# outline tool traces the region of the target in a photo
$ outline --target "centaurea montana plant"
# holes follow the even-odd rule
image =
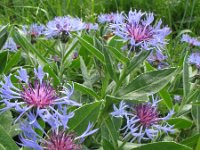
[[[27,26],[22,26],[22,29],[25,35],[30,36],[31,40],[32,45],[33,44],[36,43],[38,37],[44,34],[45,28],[45,26],[41,24],[39,24],[33,23],[35,24],[31,24],[28,28]]]
[[[84,23],[84,29],[87,31],[94,30],[98,30],[98,24],[96,23],[94,24],[90,23]]]
[[[37,36],[43,35],[43,34],[45,30],[45,26],[41,24],[39,24],[33,23],[35,24],[31,24],[29,27],[25,26],[22,27],[23,31],[26,35],[29,35],[35,37],[39,37]]]
[[[157,50],[155,52],[153,51],[151,52],[147,59],[147,61],[151,64],[155,66],[159,69],[163,69],[166,65],[167,67],[167,63],[163,61],[167,59],[167,56],[163,55],[161,51]]]
[[[189,57],[188,60],[190,64],[192,64],[196,66],[196,68],[200,70],[200,53],[198,52],[194,52],[196,53],[192,53]]]
[[[123,101],[120,102],[119,107],[118,109],[116,105],[113,105],[114,110],[111,114],[112,116],[125,118],[126,122],[124,127],[120,128],[123,133],[123,139],[127,141],[127,140],[132,142],[136,140],[140,143],[143,141],[151,140],[155,140],[163,133],[161,132],[168,133],[173,133],[174,131],[173,126],[169,125],[166,121],[167,120],[174,114],[173,110],[170,111],[166,117],[161,118],[157,107],[158,100],[153,99],[153,102],[144,103],[133,106],[131,106],[127,104]]]
[[[182,42],[184,42],[188,43],[192,46],[200,46],[200,41],[196,38],[192,37],[187,34],[183,34],[183,35],[181,39]]]
[[[7,76],[4,76],[4,80],[0,83],[1,87],[0,88],[1,101],[0,102],[4,104],[6,106],[1,109],[0,108],[0,112],[4,112],[5,111],[13,108],[14,109],[19,113],[20,113],[18,117],[15,121],[15,122],[19,120],[25,113],[26,115],[30,113],[36,116],[35,121],[38,116],[40,117],[47,122],[55,122],[55,118],[54,116],[55,114],[59,116],[60,118],[60,122],[62,122],[63,116],[59,115],[59,111],[58,111],[54,108],[60,105],[69,105],[78,106],[82,105],[72,100],[70,100],[70,97],[73,93],[73,87],[72,85],[68,85],[68,87],[63,86],[61,91],[57,91],[49,84],[45,78],[47,74],[43,72],[43,68],[39,65],[38,69],[34,69],[34,71],[36,78],[34,82],[30,79],[27,73],[26,69],[22,68],[18,70],[18,75],[15,75],[15,78],[19,80],[19,86],[16,86],[16,84],[12,83],[11,77],[13,77],[13,75],[11,74]]]
[[[152,49],[156,49],[160,50],[164,48],[164,47],[167,43],[166,36],[170,34],[171,33],[170,29],[166,26],[161,28],[162,22],[161,20],[157,23],[154,24],[154,15],[153,13],[149,13],[138,11],[131,11],[133,10],[129,11],[128,16],[125,15],[125,19],[123,22],[119,23],[112,23],[110,26],[111,30],[113,31],[115,35],[120,37],[126,42],[128,42],[128,44],[131,50],[135,50],[135,48],[143,49],[148,50]]]
[[[7,49],[14,52],[17,51],[18,48],[17,45],[13,39],[14,38],[9,37],[4,45],[2,49],[6,49],[5,50]]]
[[[66,43],[71,35],[71,32],[76,32],[84,29],[84,23],[78,18],[74,18],[70,16],[65,16],[63,17],[56,17],[52,20],[47,23],[46,27],[46,31],[44,32],[45,36],[49,39],[50,38],[60,38],[62,42]]]
[[[98,22],[103,23],[120,23],[124,21],[124,19],[123,12],[119,13],[118,12],[116,13],[104,14],[100,14],[98,17]]]
[[[67,122],[64,122],[64,124],[55,125],[49,124],[51,129],[47,132],[42,128],[38,122],[39,121],[31,121],[36,117],[29,115],[27,120],[25,122],[21,122],[21,128],[22,132],[20,136],[20,139],[22,143],[18,143],[21,145],[28,148],[32,148],[36,150],[81,150],[82,148],[82,143],[87,136],[91,135],[97,131],[99,129],[93,129],[92,131],[93,125],[94,124],[90,123],[89,123],[87,128],[81,135],[77,136],[74,132],[68,131],[68,129]],[[65,111],[63,115],[65,119],[69,117],[68,116]],[[40,131],[42,132],[36,132],[36,129]],[[38,133],[42,133],[42,135],[40,134]],[[34,123],[29,123],[32,122]]]

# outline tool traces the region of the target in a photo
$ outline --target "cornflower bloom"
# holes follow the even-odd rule
[[[188,43],[192,46],[200,46],[200,41],[196,38],[190,37],[189,35],[185,34],[183,34],[181,41],[183,42],[187,42]]]
[[[67,16],[63,17],[58,17],[54,18],[54,20],[49,21],[46,26],[47,26],[46,31],[43,33],[45,34],[47,38],[62,38],[60,39],[64,42],[67,42],[68,39],[71,34],[71,32],[78,31],[84,29],[84,23],[78,18],[73,18],[70,16]]]
[[[35,114],[36,117],[39,116],[44,120],[47,122],[55,122],[54,119],[54,114],[59,114],[59,111],[54,110],[60,105],[69,105],[80,106],[80,104],[74,101],[70,100],[70,97],[73,93],[73,86],[69,85],[67,85],[71,88],[68,88],[64,86],[62,90],[57,92],[47,81],[48,80],[43,78],[47,75],[47,74],[43,72],[43,70],[41,66],[39,66],[38,69],[34,69],[34,71],[36,78],[33,84],[31,81],[28,75],[26,70],[22,68],[18,70],[18,75],[15,75],[15,78],[19,80],[20,83],[17,87],[16,85],[12,83],[11,78],[12,74],[5,76],[2,82],[0,82],[1,87],[0,90],[1,102],[5,104],[4,108],[0,109],[0,112],[3,112],[9,109],[14,108],[17,112],[21,113],[15,121],[16,122],[23,115],[29,113]],[[60,114],[60,121],[61,123],[63,118]]]
[[[66,128],[61,125],[55,128],[53,128],[55,127],[50,125],[51,128],[50,131],[46,132],[45,131],[39,124],[37,121],[33,121],[35,122],[31,124],[28,122],[32,122],[32,117],[27,117],[30,119],[23,123],[21,123],[22,134],[20,135],[20,139],[22,143],[18,143],[21,145],[28,148],[32,148],[36,150],[81,150],[82,148],[82,146],[81,145],[85,138],[86,137],[96,132],[99,129],[96,129],[92,130],[93,126],[93,124],[89,123],[87,128],[81,135],[77,136],[76,135],[74,132],[67,132],[65,131],[69,128]],[[35,131],[35,129],[38,129],[42,135]]]
[[[24,26],[22,27],[25,34],[30,35],[33,37],[37,37],[43,34],[45,30],[45,26],[41,24],[40,25],[38,24],[31,24],[30,27]]]
[[[95,24],[89,23],[84,23],[84,29],[87,31],[93,30],[97,30],[98,28],[98,24],[96,22]]]
[[[16,52],[18,48],[16,44],[13,39],[14,38],[9,37],[11,38],[8,38],[2,49],[9,49],[9,50],[14,52],[15,50]]]
[[[158,50],[154,52],[153,50],[149,56],[148,55],[147,61],[156,66],[157,66],[158,69],[161,69],[167,65],[167,63],[165,62],[163,62],[166,58],[167,60],[167,56],[164,56],[161,51]]]
[[[154,17],[153,13],[149,13],[138,11],[138,13],[135,9],[135,11],[130,10],[128,16],[125,16],[125,21],[124,21],[120,23],[114,23],[109,26],[113,30],[114,34],[122,38],[123,40],[128,42],[129,47],[134,50],[137,47],[147,50],[153,49],[154,48],[161,49],[168,43],[165,39],[167,35],[169,35],[171,31],[168,27],[165,27],[161,28],[162,21],[160,20],[157,24],[153,25]]]
[[[178,95],[174,95],[174,102],[176,103],[180,103],[182,100],[182,96]]]
[[[132,107],[126,104],[122,101],[121,101],[118,109],[114,104],[113,106],[114,110],[111,114],[112,116],[117,117],[122,117],[126,119],[126,124],[122,129],[121,127],[121,131],[124,131],[123,136],[124,136],[124,140],[129,140],[132,142],[136,140],[136,138],[140,144],[142,140],[155,140],[162,132],[162,131],[166,133],[172,133],[174,132],[173,128],[174,127],[169,125],[166,121],[167,120],[173,115],[173,111],[170,111],[168,115],[165,117],[161,118],[159,117],[159,113],[157,109],[157,104],[159,101],[153,99],[152,103],[148,102],[150,103],[139,104],[134,107]]]
[[[199,68],[200,70],[200,53],[198,52],[194,52],[196,53],[192,53],[189,57],[188,59],[190,64],[192,64],[196,66],[198,70]]]
[[[124,21],[124,19],[123,12],[119,13],[118,12],[116,13],[104,14],[100,14],[98,17],[98,21],[101,23],[120,23]]]

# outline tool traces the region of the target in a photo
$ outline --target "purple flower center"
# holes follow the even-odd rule
[[[148,27],[144,27],[146,26],[141,25],[127,24],[126,26],[129,36],[135,40],[137,42],[139,42],[151,39],[153,35],[150,28]]]
[[[79,145],[74,142],[74,134],[65,134],[64,132],[56,133],[54,131],[52,135],[51,135],[47,141],[46,145],[45,143],[45,148],[43,149],[48,150],[79,150],[81,149],[80,145]]]
[[[23,92],[21,94],[22,99],[29,105],[36,106],[34,107],[44,108],[52,104],[53,101],[57,98],[56,93],[56,91],[51,87],[53,86],[47,85],[44,81],[41,85],[38,81],[35,81],[34,87],[30,84],[29,83],[28,87],[23,87]]]
[[[156,107],[154,107],[149,104],[142,104],[137,106],[136,107],[136,114],[137,116],[140,120],[140,122],[143,126],[148,127],[152,125],[153,124],[158,122],[158,113]]]

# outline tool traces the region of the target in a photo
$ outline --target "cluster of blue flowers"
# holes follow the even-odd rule
[[[200,40],[197,38],[192,37],[187,34],[184,34],[182,37],[181,41],[184,42],[188,43],[190,45],[191,49],[194,47],[199,47],[200,45]],[[200,69],[200,52],[196,51],[198,52],[192,52],[189,57],[188,60],[190,64],[195,65],[198,70]]]
[[[80,106],[82,105],[73,100],[70,100],[71,94],[72,96],[74,90],[73,85],[68,84],[68,87],[63,86],[61,91],[56,91],[48,82],[47,73],[43,72],[43,68],[39,65],[38,69],[34,69],[36,79],[32,82],[27,73],[26,69],[22,68],[18,70],[18,75],[13,76],[19,80],[19,85],[14,85],[11,80],[12,74],[4,76],[4,80],[0,83],[1,87],[0,90],[0,94],[5,107],[0,110],[1,113],[5,111],[10,109],[14,109],[19,115],[15,122],[20,121],[22,131],[23,131],[20,137],[21,141],[21,145],[26,147],[33,148],[37,150],[43,149],[44,147],[49,148],[55,149],[59,146],[59,141],[64,143],[63,148],[67,145],[67,150],[69,150],[73,147],[77,147],[77,144],[73,143],[80,138],[80,142],[83,141],[84,137],[88,136],[96,132],[98,129],[90,130],[93,128],[93,124],[89,123],[87,128],[85,132],[81,135],[77,137],[72,136],[64,133],[66,129],[68,129],[67,123],[75,114],[72,112],[67,113],[67,106]],[[38,116],[51,127],[52,134],[54,134],[52,138],[57,138],[55,139],[51,139],[37,121]],[[41,130],[46,137],[39,136],[35,129]],[[51,140],[55,140],[58,142],[57,144],[53,143],[54,147],[50,144],[49,146],[49,142],[55,142]],[[65,143],[65,139],[68,139],[67,143]],[[46,138],[50,138],[48,142]]]
[[[17,75],[10,74],[4,77],[0,84],[0,94],[1,98],[0,102],[4,104],[4,106],[0,111],[1,113],[13,108],[19,115],[15,121],[16,122],[20,122],[22,131],[20,138],[22,146],[40,150],[45,149],[52,150],[58,148],[69,150],[74,149],[78,150],[81,149],[81,143],[85,137],[94,133],[99,129],[93,129],[93,124],[89,122],[87,130],[77,137],[74,133],[68,133],[64,132],[68,129],[68,121],[74,116],[74,112],[69,112],[67,108],[71,106],[80,107],[81,104],[71,99],[74,89],[73,85],[67,84],[60,90],[53,88],[50,82],[48,74],[44,72],[42,67],[40,66],[33,71],[35,76],[34,80],[29,76],[27,70],[23,68],[18,69]],[[98,22],[104,25],[107,25],[108,32],[110,32],[124,43],[126,49],[130,52],[134,52],[150,50],[151,52],[147,59],[148,62],[157,67],[157,69],[161,69],[169,65],[164,61],[168,58],[163,53],[168,42],[166,38],[172,31],[166,26],[162,26],[162,22],[160,19],[157,23],[154,19],[154,14],[138,11],[134,11],[130,10],[127,16],[124,12],[119,13],[101,14],[98,17]],[[136,139],[139,143],[145,140],[154,140],[164,133],[174,133],[173,127],[166,122],[174,114],[173,110],[168,113],[165,117],[161,117],[158,110],[158,104],[159,100],[152,98],[152,102],[149,102],[132,106],[125,102],[121,101],[118,108],[114,103],[113,107],[114,111],[110,114],[114,117],[121,117],[126,121],[121,130],[124,140],[134,142]],[[68,16],[63,17],[57,17],[50,21],[45,25],[37,24],[33,24],[29,26],[23,26],[22,30],[25,36],[31,36],[31,43],[34,44],[40,36],[44,36],[47,39],[59,39],[65,43],[73,36],[72,32],[81,33],[84,29],[87,33],[92,30],[98,30],[99,26],[97,23],[84,23],[81,19]],[[188,59],[190,63],[200,69],[200,52],[193,52]],[[14,53],[20,46],[17,45],[11,37],[9,37],[2,49],[8,49]],[[197,38],[193,38],[188,35],[183,35],[181,41],[189,43],[192,46],[200,46],[200,42]],[[37,119],[40,118],[51,127],[51,131],[48,133],[42,128]],[[35,129],[42,131],[42,135],[38,134]],[[12,83],[12,78],[18,81],[17,83]]]
[[[113,106],[114,111],[110,114],[113,115],[111,116],[124,118],[126,119],[126,123],[124,127],[120,129],[123,131],[124,140],[129,140],[132,142],[136,140],[140,143],[144,140],[146,141],[149,140],[154,140],[158,138],[162,133],[162,132],[167,133],[174,133],[174,131],[173,126],[169,125],[166,121],[174,114],[173,110],[170,111],[167,116],[161,118],[159,113],[158,110],[158,105],[157,103],[161,100],[154,99],[154,97],[152,97],[152,102],[150,102],[133,106],[127,104],[123,101],[119,103],[119,107],[118,109],[116,105]]]

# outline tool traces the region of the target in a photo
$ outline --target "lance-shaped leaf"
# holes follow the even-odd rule
[[[2,126],[0,126],[0,149],[11,150],[19,150],[18,146],[16,144],[12,138],[7,134],[7,130],[6,132]]]
[[[124,67],[123,73],[120,78],[120,82],[122,82],[124,78],[134,70],[140,65],[142,64],[144,60],[148,57],[151,51],[141,51],[139,54],[134,57],[131,61],[127,63],[127,67],[125,69]]]
[[[78,39],[81,45],[83,46],[93,55],[100,61],[104,64],[105,64],[105,60],[103,54],[96,48],[86,40],[83,38],[77,36]]]
[[[21,51],[19,51],[17,52],[10,57],[9,56],[8,61],[5,67],[4,72],[5,74],[9,72],[12,67],[17,64],[20,59],[21,55]]]
[[[125,99],[128,98],[132,97],[135,98],[140,97],[147,94],[148,95],[155,93],[159,91],[168,83],[169,83],[174,74],[175,68],[169,68],[171,69],[167,69],[155,71],[149,72],[142,74],[139,76],[124,88],[118,91],[118,95]]]
[[[123,55],[123,53],[114,47],[108,46],[107,45],[109,52],[111,52],[112,53],[114,57],[125,64],[126,63],[130,60],[129,59]]]
[[[132,149],[133,150],[192,150],[191,148],[184,145],[179,144],[174,142],[155,142],[157,143],[152,143],[143,145]]]
[[[2,28],[0,32],[0,49],[3,47],[8,37],[8,33],[7,28],[9,27],[6,26]]]
[[[29,52],[30,52],[36,56],[37,56],[38,59],[43,63],[48,63],[47,61],[35,47],[29,42],[28,42],[26,38],[17,31],[15,29],[14,32],[13,37],[15,42],[20,45],[23,49],[28,51]]]
[[[100,100],[99,102],[95,102],[90,104],[87,104],[79,108],[74,111],[75,114],[74,117],[69,120],[68,125],[70,130],[74,130],[78,135],[79,133],[79,135],[83,133],[87,127],[89,122],[91,123],[95,123],[98,119],[99,114],[102,102]]]
[[[1,61],[0,70],[0,74],[3,72],[7,63],[8,53],[7,51],[3,51],[5,52],[0,53],[0,63]]]

